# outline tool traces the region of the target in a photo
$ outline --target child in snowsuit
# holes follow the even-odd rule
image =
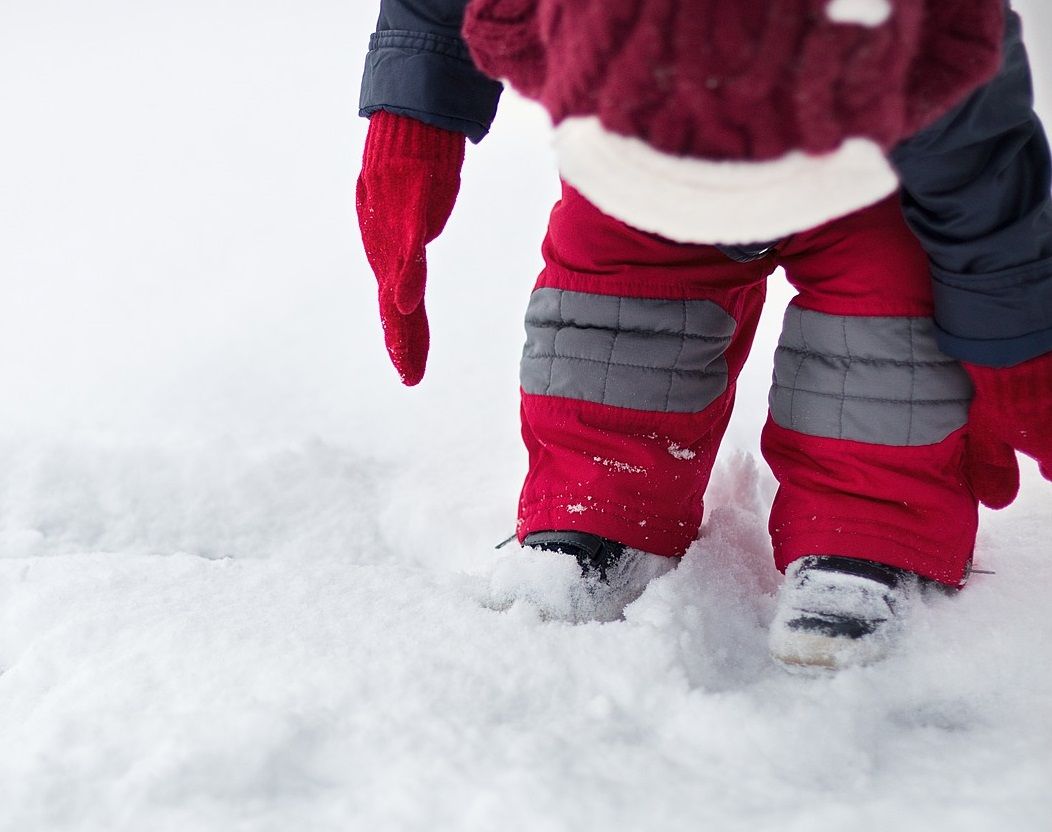
[[[521,543],[573,553],[586,569],[605,574],[630,550],[681,556],[699,532],[705,490],[763,302],[766,277],[780,264],[799,293],[786,313],[761,447],[780,485],[769,522],[777,564],[788,576],[772,631],[772,650],[783,662],[839,666],[882,655],[908,587],[918,577],[955,587],[966,579],[976,536],[978,499],[996,508],[1012,502],[1018,485],[1015,450],[1034,456],[1052,480],[1052,212],[1048,145],[1033,111],[1018,18],[999,0],[772,0],[768,2],[644,0],[383,0],[363,83],[361,111],[371,119],[358,198],[363,238],[380,286],[380,307],[389,352],[406,385],[420,381],[427,352],[424,246],[442,230],[455,202],[466,137],[479,142],[494,116],[502,77],[545,105],[552,117],[564,189],[543,246],[545,265],[529,304],[521,375],[523,432],[531,463],[520,501],[518,535]]]

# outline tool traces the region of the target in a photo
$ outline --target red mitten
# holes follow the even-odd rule
[[[380,111],[371,116],[366,142],[362,170],[357,183],[357,210],[366,255],[378,281],[380,313],[388,353],[404,384],[411,386],[419,383],[424,373],[429,345],[429,332],[424,303],[426,272],[425,246],[440,234],[451,213],[457,196],[465,150],[465,135],[433,127],[416,120]]]
[[[1018,493],[1019,473],[1014,452],[1019,451],[1037,460],[1043,476],[1052,482],[1052,352],[1012,367],[994,368],[968,364],[964,365],[976,389],[969,420],[969,451],[968,474],[977,497],[990,508],[1002,508],[1010,504]]]

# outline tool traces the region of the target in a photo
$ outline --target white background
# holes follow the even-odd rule
[[[376,8],[363,0],[32,0],[0,2],[0,829],[678,830],[683,829],[1048,829],[1052,703],[1048,613],[1051,489],[1027,462],[1023,497],[1010,511],[984,516],[977,565],[987,570],[958,599],[934,599],[920,611],[909,642],[885,665],[816,681],[786,677],[766,661],[763,636],[776,586],[762,516],[773,486],[755,457],[785,289],[777,277],[713,490],[707,536],[614,625],[543,622],[529,603],[499,614],[489,608],[518,551],[495,555],[491,546],[511,532],[524,460],[517,434],[517,366],[525,301],[540,265],[538,247],[557,185],[542,113],[508,95],[492,136],[469,153],[461,199],[445,235],[430,249],[432,356],[423,386],[406,391],[387,364],[352,202],[366,123],[356,117],[358,82]],[[1052,119],[1052,8],[1021,1],[1042,107]],[[539,577],[557,596],[560,577],[540,563]]]

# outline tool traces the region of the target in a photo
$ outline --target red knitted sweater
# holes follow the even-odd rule
[[[799,150],[816,154],[830,152],[852,137],[869,139],[885,149],[937,118],[998,70],[1004,13],[1004,0],[470,0],[463,32],[477,66],[492,77],[504,79],[545,106],[556,124],[572,116],[595,116],[609,132],[643,140],[658,151],[710,160],[765,161]]]

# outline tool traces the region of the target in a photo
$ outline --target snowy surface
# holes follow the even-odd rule
[[[501,604],[510,569],[531,568],[549,606],[566,597],[566,564],[515,560],[519,551],[491,547],[510,533],[524,459],[518,443],[516,371],[525,301],[540,261],[536,250],[556,188],[539,113],[509,99],[493,136],[471,152],[459,210],[430,257],[433,357],[423,386],[404,391],[386,362],[369,274],[358,245],[351,198],[364,129],[354,112],[361,57],[375,10],[365,0],[185,0],[1,0],[0,10],[0,536],[0,830],[528,830],[532,832],[651,830],[1049,830],[1052,816],[1052,658],[1050,618],[1052,491],[1027,464],[1023,498],[1009,511],[983,517],[978,574],[966,592],[922,607],[908,642],[884,665],[821,679],[791,678],[769,664],[764,645],[776,579],[763,521],[773,483],[755,459],[774,342],[787,290],[777,282],[712,491],[706,532],[678,569],[658,579],[618,622],[575,626],[545,619],[535,603]],[[1043,102],[1050,103],[1052,11],[1036,0],[1023,4]]]

